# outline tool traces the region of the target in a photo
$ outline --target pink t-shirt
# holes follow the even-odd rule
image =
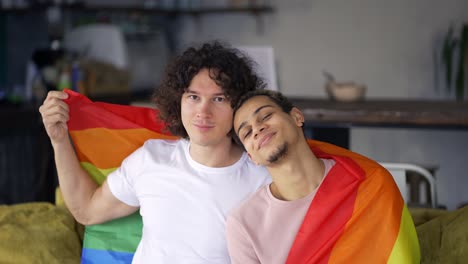
[[[318,188],[308,195],[300,199],[292,201],[285,201],[275,198],[271,192],[268,184],[258,190],[255,194],[235,209],[227,219],[227,224],[226,228],[228,248],[231,258],[232,264],[243,264],[258,263],[273,264],[278,263],[285,264],[292,244]],[[325,166],[325,174],[322,181],[336,162],[331,159],[323,159]]]

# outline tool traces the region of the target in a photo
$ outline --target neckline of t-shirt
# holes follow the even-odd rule
[[[208,173],[216,174],[223,173],[228,173],[233,171],[236,170],[243,165],[243,164],[248,158],[247,153],[243,152],[241,157],[234,164],[224,167],[210,167],[202,164],[194,160],[191,156],[189,151],[190,147],[190,143],[189,140],[184,139],[186,142],[184,149],[184,153],[188,162],[194,169]]]
[[[317,191],[320,187],[324,180],[327,176],[335,164],[335,160],[331,159],[321,159],[323,158],[319,159],[324,162],[325,167],[324,176],[319,184],[316,189],[307,195],[299,199],[293,201],[289,201],[281,200],[275,197],[271,192],[270,185],[272,184],[269,184],[265,186],[265,190],[270,201],[271,201],[276,204],[281,205],[288,205],[290,206],[294,204],[294,205],[312,201]]]

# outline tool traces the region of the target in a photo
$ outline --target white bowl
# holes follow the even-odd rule
[[[342,102],[351,102],[358,101],[363,99],[367,88],[365,85],[360,85],[353,83],[332,83],[326,85],[326,89],[327,93],[331,99]]]

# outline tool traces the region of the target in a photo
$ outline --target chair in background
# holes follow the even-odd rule
[[[388,170],[393,177],[405,201],[409,206],[424,207],[428,207],[437,208],[437,201],[435,185],[435,179],[433,175],[429,170],[418,165],[405,163],[394,163],[380,162],[381,165]],[[422,200],[419,194],[424,185],[424,191],[426,195],[423,197],[425,201]],[[414,193],[416,193],[416,199]],[[427,184],[420,184],[425,183]]]

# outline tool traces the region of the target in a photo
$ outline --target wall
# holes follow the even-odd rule
[[[287,1],[265,0],[277,8],[275,13],[257,18],[249,14],[225,14],[194,17],[186,16],[173,29],[178,31],[179,49],[190,43],[216,38],[225,40],[237,45],[272,45],[277,59],[278,82],[281,91],[290,96],[325,97],[322,72],[325,69],[333,73],[338,80],[351,80],[364,83],[369,87],[367,98],[378,98],[447,99],[453,97],[436,85],[433,62],[434,47],[439,47],[444,33],[452,21],[468,21],[468,0],[391,0],[291,0]],[[451,209],[468,200],[468,161],[468,131],[458,131],[399,129],[356,128],[351,131],[351,149],[380,161],[402,161],[438,165],[437,173],[439,202]],[[28,20],[43,21],[39,18],[20,17],[13,24],[17,32],[26,32],[24,25],[34,24],[34,30],[29,30],[27,35],[13,34],[18,45],[8,51],[7,61],[22,62],[8,65],[9,81],[12,85],[24,79],[24,66],[34,47],[47,41],[42,35],[46,30],[43,23],[24,22]],[[140,81],[132,84],[138,87],[146,86],[158,77],[167,59],[167,48],[160,38],[156,38],[147,43],[129,42],[131,69],[151,68],[155,74],[136,70]],[[94,0],[93,3],[107,3],[107,0]],[[118,3],[127,3],[127,0],[119,0]],[[257,28],[263,24],[263,31]]]
[[[273,45],[275,52],[280,90],[290,96],[324,97],[322,69],[325,69],[333,73],[338,80],[352,80],[367,84],[368,88],[367,98],[381,98],[444,99],[453,98],[436,85],[433,58],[434,48],[439,46],[444,33],[452,21],[468,21],[468,0],[448,0],[444,1],[432,0],[350,0],[346,1],[330,0],[307,1],[303,0],[281,1],[268,1],[276,8],[276,12],[259,19],[265,23],[263,33],[258,33],[255,17],[245,14],[232,14],[212,15],[198,18],[186,17],[180,35],[181,47],[191,42],[217,38],[226,40],[236,45]],[[351,149],[381,161],[400,161],[439,165],[437,174],[439,202],[451,209],[468,200],[468,148],[468,131],[453,131],[405,129],[352,128]]]

